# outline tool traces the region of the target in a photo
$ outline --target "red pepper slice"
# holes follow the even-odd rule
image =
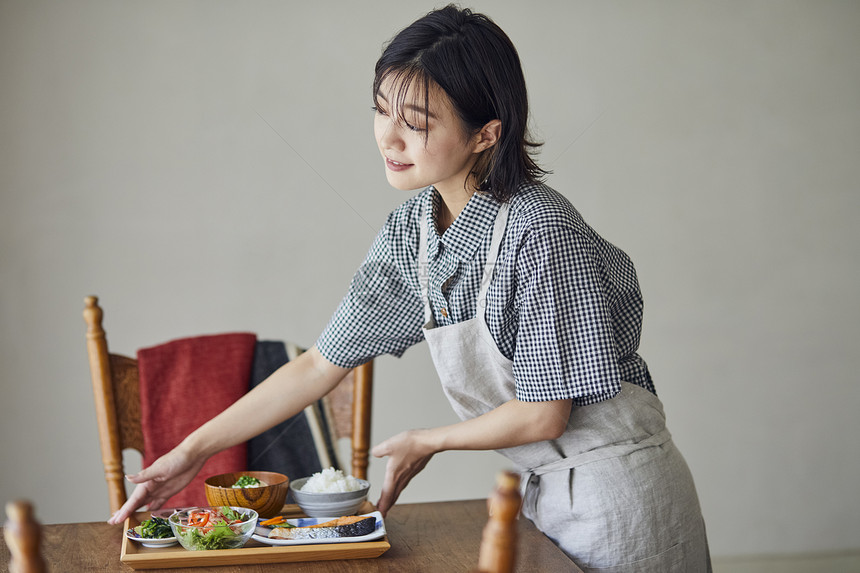
[[[201,527],[207,524],[210,518],[209,513],[205,512],[201,512],[197,513],[190,513],[188,519],[188,526],[197,526]]]

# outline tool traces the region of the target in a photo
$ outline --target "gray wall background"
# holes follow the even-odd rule
[[[102,520],[108,516],[80,312],[85,294],[101,296],[112,350],[132,354],[138,347],[193,334],[241,330],[312,345],[387,213],[409,195],[388,188],[372,137],[369,84],[383,41],[435,5],[411,0],[360,3],[248,1],[63,2],[2,0],[0,4],[0,427],[0,498],[31,497],[43,522]],[[589,2],[483,0],[472,5],[494,17],[518,46],[530,87],[535,135],[545,141],[541,163],[555,172],[549,182],[571,199],[600,233],[627,251],[636,262],[647,305],[641,351],[650,364],[675,437],[695,474],[715,556],[860,549],[860,393],[858,231],[860,160],[860,3],[847,1]],[[378,359],[373,441],[407,428],[454,422],[422,344],[400,359]],[[485,497],[505,459],[491,453],[441,453],[405,492],[402,502]],[[384,463],[373,460],[371,480],[380,485]]]

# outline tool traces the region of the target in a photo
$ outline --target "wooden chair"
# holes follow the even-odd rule
[[[137,360],[126,356],[109,353],[105,331],[102,326],[103,312],[96,296],[87,296],[83,313],[87,328],[86,337],[102,456],[111,512],[117,511],[127,500],[124,477],[122,451],[130,448],[142,453],[144,449],[141,421],[141,409]],[[369,455],[373,366],[371,361],[354,369],[329,395],[337,437],[348,437],[351,441],[351,474],[366,480]]]
[[[495,488],[488,500],[489,519],[484,529],[479,554],[478,569],[476,573],[512,573],[516,562],[517,542],[517,520],[521,506],[521,495],[519,490],[520,478],[518,474],[511,472],[503,472],[498,475]]]
[[[41,526],[35,519],[32,505],[29,501],[19,500],[8,503],[5,508],[7,519],[4,528],[4,537],[10,551],[9,573],[47,573],[47,566],[40,552],[41,538]]]

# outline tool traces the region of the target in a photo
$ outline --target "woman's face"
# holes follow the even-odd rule
[[[378,147],[384,160],[387,179],[392,186],[401,190],[411,190],[433,185],[443,196],[447,193],[463,193],[465,183],[478,156],[478,138],[466,133],[461,120],[455,113],[448,97],[439,87],[431,83],[428,110],[425,116],[422,82],[412,82],[404,97],[398,97],[398,85],[389,77],[381,85],[376,97],[376,110],[374,122],[374,131]]]

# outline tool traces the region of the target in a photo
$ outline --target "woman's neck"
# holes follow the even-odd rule
[[[437,187],[436,189],[440,196],[441,200],[437,208],[435,221],[438,233],[441,235],[450,227],[468,203],[475,191],[471,190],[464,186],[454,190],[444,190]]]

